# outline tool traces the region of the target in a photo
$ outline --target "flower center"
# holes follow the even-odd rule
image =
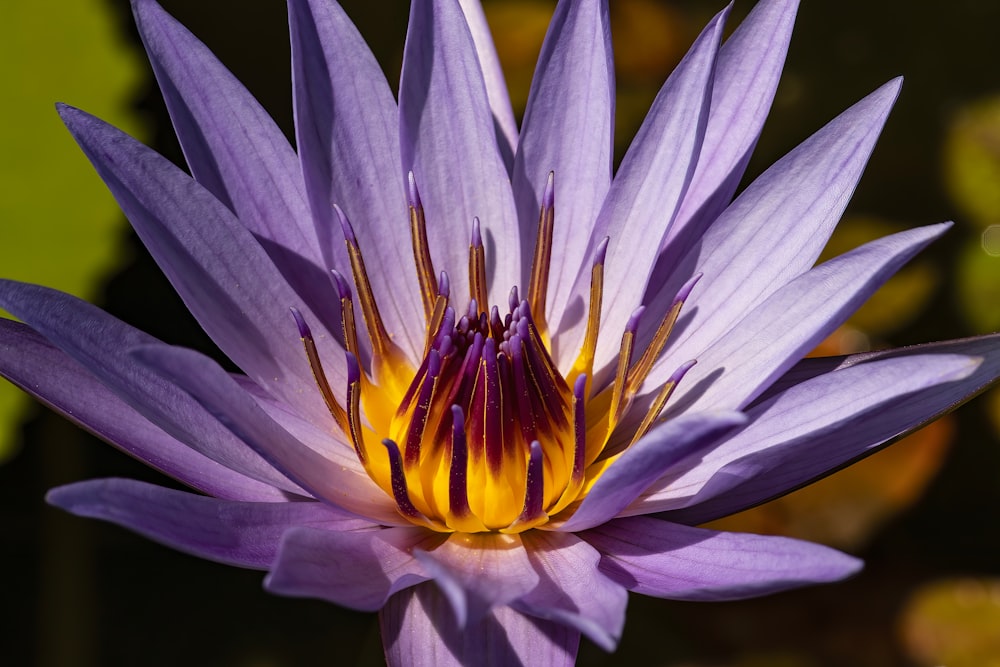
[[[328,384],[308,326],[297,311],[293,311],[318,386],[334,418],[373,481],[393,498],[402,517],[441,532],[519,532],[545,523],[583,498],[594,481],[622,453],[605,451],[623,416],[665,345],[682,304],[699,276],[683,287],[642,355],[633,364],[633,346],[643,308],[632,315],[623,334],[614,379],[595,393],[592,381],[603,291],[603,269],[608,239],[597,248],[592,269],[589,310],[585,336],[578,359],[564,376],[549,354],[547,325],[544,319],[554,220],[553,177],[550,173],[543,196],[529,287],[524,300],[513,287],[503,316],[496,305],[488,309],[484,251],[478,218],[473,221],[468,266],[471,298],[465,309],[452,306],[448,273],[436,276],[430,257],[423,210],[412,175],[409,183],[411,236],[425,316],[426,337],[422,363],[415,369],[384,329],[353,228],[340,208],[335,209],[344,232],[354,280],[372,349],[369,371],[361,369],[352,294],[345,277],[333,272],[340,293],[348,373],[346,405],[341,405]],[[634,443],[654,424],[674,387],[693,362],[675,371],[648,406],[641,422],[615,441]]]

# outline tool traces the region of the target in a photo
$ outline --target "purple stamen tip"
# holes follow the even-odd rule
[[[360,381],[361,377],[361,372],[360,365],[356,356],[351,352],[345,350],[345,355],[347,367],[347,376],[348,384],[353,384]]]
[[[452,353],[455,349],[455,345],[451,336],[449,335],[444,335],[441,339],[439,346],[439,354],[443,357],[445,357]]]
[[[626,331],[635,334],[638,328],[640,321],[645,309],[645,306],[640,306],[631,315],[626,325]]]
[[[518,289],[517,286],[513,286],[509,294],[508,304],[510,312],[513,313],[517,308],[520,302]]]
[[[306,339],[311,339],[312,337],[311,332],[300,311],[294,307],[290,307],[291,313],[295,321],[301,338]]]
[[[453,423],[453,431],[462,433],[464,436],[464,414],[462,408],[458,405],[453,404],[451,408]]]
[[[686,374],[697,362],[697,360],[689,360],[680,366],[670,377],[667,381],[676,384],[680,382]]]
[[[607,250],[610,239],[610,237],[604,237],[598,246],[595,255],[593,264],[595,266],[604,264],[606,259]]]
[[[550,209],[554,208],[554,172],[550,171],[547,176],[546,183],[543,193],[541,204],[541,207],[545,209]]]
[[[697,283],[699,282],[703,275],[703,273],[697,273],[688,280],[681,288],[675,297],[674,302],[675,303],[686,301],[689,295]]]
[[[524,340],[528,340],[530,337],[530,325],[529,321],[525,318],[518,320],[516,328],[516,335],[517,335]]]
[[[441,357],[439,351],[432,348],[428,354],[428,376],[433,377],[431,378],[437,377],[441,369]]]
[[[496,361],[496,341],[491,337],[484,337],[484,340],[482,352],[482,359],[486,361]]]
[[[446,298],[450,298],[450,280],[446,271],[442,271],[439,276],[438,289],[438,294]]]
[[[416,184],[414,175],[412,171],[408,171],[408,191],[409,205],[415,208],[422,208],[422,204]]]
[[[575,398],[582,401],[586,390],[587,376],[586,374],[580,374],[576,379],[574,383],[573,393]]]
[[[344,276],[335,269],[331,269],[331,273],[333,277],[338,293],[340,299],[351,299],[352,297],[350,286]]]
[[[472,226],[471,245],[476,248],[483,247],[480,227],[480,221],[478,217],[474,217],[473,220]]]
[[[347,242],[353,245],[357,245],[357,240],[352,226],[346,215],[338,205],[334,204],[333,208],[337,216],[345,238]]]

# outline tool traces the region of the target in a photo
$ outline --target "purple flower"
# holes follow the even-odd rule
[[[397,105],[377,63],[352,24],[333,0],[289,0],[298,155],[257,103],[208,50],[151,0],[133,0],[136,19],[194,178],[133,139],[78,109],[59,107],[63,119],[190,310],[243,374],[233,375],[199,353],[166,345],[75,298],[38,286],[2,281],[0,304],[27,324],[0,319],[0,373],[79,425],[201,493],[185,493],[125,479],[90,480],[52,490],[49,501],[77,514],[113,521],[178,549],[224,563],[265,570],[267,590],[379,612],[389,664],[569,664],[582,634],[611,651],[622,633],[627,591],[682,600],[736,599],[851,576],[861,563],[826,547],[784,538],[719,532],[693,527],[795,489],[910,432],[982,390],[1000,374],[1000,339],[996,335],[847,357],[803,359],[899,267],[949,227],[943,223],[895,234],[814,266],[864,167],[900,85],[894,80],[854,105],[770,168],[733,200],[777,85],[795,13],[796,0],[762,0],[721,47],[725,10],[710,23],[660,92],[618,171],[612,175],[613,73],[606,1],[561,0],[544,43],[523,123],[517,128],[481,8],[474,0],[413,0]]]

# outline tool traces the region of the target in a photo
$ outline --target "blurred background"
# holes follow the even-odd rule
[[[874,457],[807,489],[719,523],[727,529],[790,535],[822,542],[864,557],[867,569],[852,581],[738,603],[693,604],[632,597],[622,646],[610,657],[584,641],[580,665],[759,666],[1000,666],[1000,390],[993,389],[958,411]],[[781,87],[747,176],[751,178],[856,100],[897,74],[907,76],[900,99],[827,257],[898,229],[952,219],[956,227],[893,280],[816,353],[833,354],[972,335],[1000,329],[1000,84],[994,42],[1000,4],[977,1],[803,0]],[[4,385],[0,387],[0,567],[6,575],[0,599],[0,642],[4,664],[53,666],[170,665],[272,666],[382,664],[376,618],[318,602],[275,598],[261,591],[261,576],[180,555],[110,525],[74,518],[45,506],[42,496],[52,486],[90,477],[121,476],[173,484],[81,431]],[[110,196],[58,120],[52,104],[61,100],[100,115],[183,164],[161,99],[138,43],[126,0],[5,0],[0,33],[0,157],[0,274],[73,292],[166,341],[215,352],[130,231]],[[291,134],[289,55],[284,3],[277,0],[164,0],[163,5],[211,47]],[[621,156],[659,86],[721,2],[713,0],[612,0],[612,20],[618,72],[617,155]],[[552,0],[484,0],[518,112],[523,109],[538,50],[554,5]],[[407,3],[342,2],[374,49],[392,83],[397,80],[406,22]],[[736,25],[754,3],[737,0],[730,25]]]

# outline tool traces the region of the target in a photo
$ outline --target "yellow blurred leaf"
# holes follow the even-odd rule
[[[612,34],[615,46],[615,62],[620,81],[624,83],[639,81],[647,83],[658,89],[683,56],[695,34],[683,16],[667,4],[653,0],[616,0],[611,6]]]
[[[140,56],[118,35],[115,18],[104,0],[45,3],[28,0],[6,0],[0,28],[0,78],[4,83],[3,122],[0,126],[0,178],[5,186],[0,202],[0,265],[3,277],[44,284],[85,297],[93,297],[96,281],[114,265],[123,222],[117,205],[59,120],[53,103],[63,101],[84,108],[134,134],[139,127],[127,106],[142,72]],[[25,403],[20,391],[0,382],[0,459],[11,450],[16,415]]]
[[[962,314],[975,333],[987,333],[1000,330],[1000,256],[992,255],[985,251],[980,239],[976,238],[967,243],[960,253],[956,286],[958,293],[958,304]]]
[[[931,667],[939,665],[950,667],[1000,667],[1000,579],[982,579],[965,578],[937,581],[925,586],[916,592],[907,605],[900,620],[900,633],[908,654],[921,666]]]
[[[911,324],[928,303],[939,280],[939,275],[932,264],[917,258],[891,277],[848,321],[851,326],[869,336],[877,338],[885,338]],[[824,261],[878,238],[907,229],[909,226],[869,217],[854,217],[843,220],[835,230],[819,261]]]
[[[963,220],[982,228],[1000,222],[1000,96],[993,96],[966,106],[952,121],[947,133],[944,146],[944,164],[946,185],[951,196],[964,212]]]
[[[537,0],[496,0],[482,3],[494,40],[508,86],[515,114],[521,116],[526,106],[528,94],[537,59],[553,10],[553,3]]]

